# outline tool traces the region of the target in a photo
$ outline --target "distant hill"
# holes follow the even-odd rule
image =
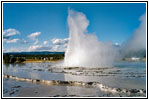
[[[131,51],[126,54],[125,57],[142,57],[140,58],[145,57],[146,57],[146,50],[140,50],[138,51]]]
[[[12,55],[16,55],[18,54],[21,55],[19,54],[24,55],[42,55],[55,54],[64,54],[66,52],[54,52],[45,51],[41,52],[9,52],[8,54]],[[5,55],[7,53],[2,53]]]

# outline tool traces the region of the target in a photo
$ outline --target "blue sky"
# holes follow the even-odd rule
[[[3,43],[4,51],[8,52],[15,51],[38,51],[42,50],[51,51],[60,51],[65,49],[68,41],[68,37],[69,33],[67,23],[68,9],[69,7],[74,10],[81,12],[85,14],[90,23],[89,27],[88,28],[88,32],[96,34],[99,40],[103,42],[111,41],[113,43],[117,43],[121,44],[130,38],[135,30],[139,27],[140,23],[139,19],[141,15],[143,15],[146,11],[146,4],[144,3],[4,3],[3,6],[3,31],[4,41]]]

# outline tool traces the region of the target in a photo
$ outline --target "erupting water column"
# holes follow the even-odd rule
[[[113,43],[105,43],[98,41],[98,40],[95,34],[88,34],[87,32],[87,28],[89,24],[89,22],[84,14],[80,12],[77,12],[73,10],[69,9],[68,14],[68,18],[69,36],[69,41],[65,55],[64,64],[65,67],[104,67],[111,66],[112,62],[114,61],[116,54],[117,56],[117,52],[116,48],[111,44]]]

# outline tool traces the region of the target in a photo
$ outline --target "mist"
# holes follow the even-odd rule
[[[122,53],[121,56],[126,56],[130,55],[135,56],[135,54],[139,55],[140,57],[144,55],[141,55],[143,51],[144,52],[146,49],[146,14],[143,14],[139,19],[139,20],[141,23],[139,27],[139,28],[136,29],[133,34],[128,40],[123,43],[121,48],[120,51]],[[138,54],[139,52],[140,54],[140,55]]]

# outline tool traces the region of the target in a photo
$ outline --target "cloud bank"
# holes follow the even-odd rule
[[[51,49],[51,47],[47,46],[37,45],[33,45],[29,47],[28,51],[50,51]]]
[[[7,49],[3,49],[3,52],[22,52],[26,50],[22,50],[17,48],[11,48],[9,49],[5,50]]]

